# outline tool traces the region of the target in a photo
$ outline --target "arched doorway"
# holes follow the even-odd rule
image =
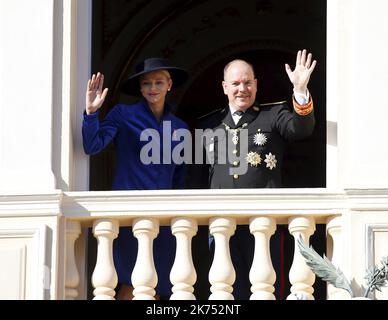
[[[174,63],[187,69],[190,74],[190,81],[170,97],[170,102],[177,107],[176,114],[188,122],[191,127],[195,126],[196,118],[225,105],[225,99],[221,89],[222,71],[225,64],[231,59],[239,57],[250,61],[254,66],[259,82],[259,102],[270,102],[282,100],[291,100],[292,88],[284,69],[284,62],[294,66],[295,55],[298,49],[307,48],[319,62],[310,83],[310,90],[314,98],[316,118],[316,127],[312,136],[305,140],[288,144],[285,154],[283,173],[283,187],[326,187],[326,26],[326,0],[312,2],[307,0],[290,1],[272,0],[246,0],[243,5],[234,1],[221,0],[179,1],[168,1],[161,3],[157,1],[120,1],[94,0],[93,5],[93,37],[92,66],[93,72],[101,71],[105,73],[106,85],[111,89],[101,114],[102,118],[118,102],[128,103],[133,102],[133,98],[122,94],[119,90],[119,85],[133,69],[137,61],[150,56],[159,56],[168,58]],[[112,146],[98,155],[90,157],[90,190],[109,190],[114,170],[114,151]]]

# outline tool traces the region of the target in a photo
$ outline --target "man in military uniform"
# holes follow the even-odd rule
[[[290,110],[285,102],[258,105],[256,101],[256,96],[258,83],[252,66],[244,60],[234,60],[225,66],[223,86],[224,93],[228,98],[228,106],[222,110],[218,110],[206,116],[201,119],[201,129],[225,130],[225,140],[232,143],[225,143],[223,138],[215,137],[205,145],[208,158],[213,158],[208,173],[209,188],[276,188],[281,187],[281,171],[285,141],[291,141],[307,137],[312,133],[315,123],[312,98],[307,87],[311,75],[316,65],[316,60],[312,61],[312,55],[301,49],[297,54],[295,70],[291,70],[290,66],[286,64],[285,69],[294,88],[293,100],[293,110]],[[236,270],[236,281],[234,289],[235,299],[249,299],[250,293],[250,285],[248,277],[253,257],[253,238],[249,233],[247,226],[239,226],[231,240],[231,252],[232,260]],[[246,171],[239,174],[234,170],[239,166],[245,161]],[[226,154],[226,161],[218,161],[224,158]]]

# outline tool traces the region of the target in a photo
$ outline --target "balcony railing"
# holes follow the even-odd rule
[[[195,299],[194,285],[196,281],[196,271],[193,264],[191,249],[192,237],[196,234],[198,225],[208,225],[210,234],[214,235],[215,245],[214,257],[209,273],[211,288],[208,299],[233,299],[232,287],[235,279],[235,272],[230,255],[229,240],[238,224],[248,224],[255,241],[254,259],[249,274],[251,285],[251,299],[275,299],[274,286],[276,276],[271,260],[269,241],[278,224],[288,224],[288,230],[295,240],[300,236],[308,243],[310,236],[314,234],[316,224],[326,224],[327,233],[331,240],[327,242],[327,254],[336,265],[341,257],[341,217],[347,209],[347,195],[342,191],[334,192],[322,189],[234,189],[232,190],[186,190],[65,193],[62,202],[62,211],[66,219],[66,272],[65,283],[67,300],[79,297],[79,289],[85,285],[85,276],[80,274],[80,268],[85,262],[85,258],[75,257],[75,243],[84,227],[93,227],[93,233],[98,242],[97,251],[97,260],[92,277],[94,299],[114,299],[117,276],[114,266],[112,250],[113,240],[117,237],[120,226],[131,226],[139,245],[138,257],[132,275],[134,290],[134,299],[154,299],[157,276],[152,256],[152,244],[161,225],[171,226],[172,233],[176,238],[176,257],[170,275],[173,295],[169,299]],[[296,248],[289,274],[292,289],[287,298],[314,299],[313,286],[315,277]],[[334,298],[342,293],[329,285],[328,290],[328,298]]]

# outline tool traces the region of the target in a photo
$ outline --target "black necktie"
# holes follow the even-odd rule
[[[232,114],[235,115],[241,116],[245,113],[242,111],[236,111]]]

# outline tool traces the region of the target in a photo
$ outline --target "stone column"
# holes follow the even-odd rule
[[[275,300],[274,291],[274,285],[276,278],[276,274],[271,261],[270,244],[270,239],[276,229],[276,220],[269,217],[258,217],[250,219],[250,230],[255,238],[255,248],[253,261],[249,276],[252,285],[251,289],[252,293],[250,300]]]
[[[191,245],[192,237],[197,233],[198,227],[196,221],[190,218],[178,218],[173,220],[171,224],[172,232],[176,238],[176,251],[175,260],[170,275],[171,284],[173,284],[171,300],[195,300],[194,291],[194,286],[197,276],[193,263]]]
[[[76,265],[75,252],[74,248],[75,242],[78,238],[81,233],[81,226],[80,222],[76,221],[71,221],[67,220],[66,223],[66,258],[65,281],[65,300],[71,300],[75,299],[78,295],[78,288],[80,281],[80,277],[79,272]]]
[[[138,241],[138,250],[136,263],[131,276],[132,284],[134,288],[133,292],[134,296],[133,300],[155,300],[155,289],[158,279],[155,267],[153,255],[153,241],[156,237],[159,231],[159,223],[156,219],[146,218],[139,218],[134,221],[133,226],[133,232]]]
[[[235,300],[232,294],[233,288],[232,286],[235,280],[236,274],[231,259],[229,243],[230,237],[234,234],[236,227],[236,223],[234,219],[230,218],[212,218],[209,223],[210,233],[214,236],[215,248],[214,259],[209,274],[209,280],[211,284],[211,294],[208,300]]]
[[[314,289],[312,287],[315,281],[315,275],[306,263],[304,258],[299,251],[297,240],[300,235],[304,241],[308,246],[310,236],[315,232],[315,223],[313,217],[297,216],[289,219],[289,230],[294,238],[294,256],[289,275],[290,283],[292,284],[291,293],[286,299],[291,299],[314,300],[313,293]]]
[[[96,220],[93,225],[93,233],[98,242],[97,251],[97,259],[95,268],[92,277],[92,284],[95,289],[93,292],[95,300],[114,300],[115,293],[115,289],[118,283],[118,279],[113,260],[113,240],[117,237],[119,230],[119,224],[117,220],[102,219],[100,220]]]

